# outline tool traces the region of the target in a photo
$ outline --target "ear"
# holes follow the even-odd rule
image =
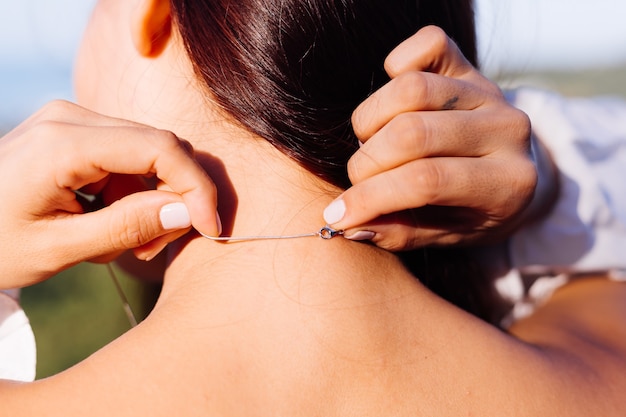
[[[145,57],[153,58],[159,55],[165,48],[170,40],[172,28],[170,4],[169,0],[138,0],[131,17],[131,32],[134,45],[139,54]]]

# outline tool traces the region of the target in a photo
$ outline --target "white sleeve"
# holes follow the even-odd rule
[[[6,379],[20,381],[34,381],[36,369],[36,349],[34,336],[27,317],[15,297],[17,292],[10,292],[0,291],[0,379]]]
[[[511,102],[529,115],[536,135],[549,149],[560,172],[561,192],[554,210],[543,220],[520,230],[510,240],[511,267],[520,269],[532,268],[536,271],[544,266],[559,272],[587,272],[597,270],[626,270],[626,102],[616,98],[568,99],[539,90],[522,89],[515,91],[511,97]]]
[[[617,281],[626,281],[626,101],[617,98],[603,97],[570,99],[542,90],[526,88],[506,93],[510,102],[528,114],[535,134],[549,149],[559,171],[561,189],[554,210],[540,221],[520,229],[508,240],[509,271],[494,281],[497,293],[511,305],[511,312],[501,323],[505,328],[514,321],[530,314],[558,288],[570,281],[586,274],[600,271]]]

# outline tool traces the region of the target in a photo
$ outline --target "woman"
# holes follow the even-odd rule
[[[626,354],[622,327],[624,288],[603,280],[581,281],[563,289],[532,317],[514,324],[508,335],[447,303],[423,287],[395,256],[374,247],[337,238],[218,243],[200,237],[180,242],[172,253],[161,296],[152,314],[141,325],[79,365],[53,378],[26,385],[4,385],[3,409],[7,412],[107,415],[176,414],[180,415],[321,414],[371,414],[456,415],[462,412],[486,415],[572,414],[618,415],[622,399],[619,387],[625,386],[622,357]],[[328,46],[323,35],[333,27],[331,22],[352,16],[327,10],[275,8],[256,10],[252,4],[239,2],[226,21],[209,18],[208,10],[194,10],[191,3],[152,1],[136,4],[115,0],[104,0],[96,9],[78,68],[80,101],[94,109],[170,128],[192,141],[201,161],[220,189],[220,211],[226,235],[283,235],[317,230],[322,222],[319,214],[342,190],[332,180],[336,163],[320,154],[312,161],[328,165],[328,170],[302,166],[264,141],[237,117],[211,83],[205,84],[194,73],[208,76],[192,52],[188,61],[184,46],[224,46],[225,39],[203,33],[216,44],[190,42],[190,20],[200,19],[205,30],[220,22],[242,29],[269,29],[253,18],[267,9],[271,17],[280,11],[281,32],[267,31],[263,34],[290,34],[289,19],[298,9],[308,11],[307,17],[325,16],[324,27],[312,25],[316,46]],[[128,21],[133,21],[135,49],[126,36]],[[315,66],[284,67],[303,74]],[[101,83],[90,82],[88,75],[100,71]],[[382,4],[376,17],[386,21]],[[228,37],[236,46],[243,37]],[[221,68],[215,76],[232,74]],[[314,57],[319,50],[304,50]],[[296,105],[305,103],[290,95]],[[329,134],[328,126],[317,126]]]
[[[153,259],[168,242],[181,235],[191,225],[186,206],[180,202],[168,203],[170,199],[181,200],[175,194],[147,192],[143,180],[122,173],[134,172],[148,174],[155,169],[158,177],[175,190],[193,190],[182,195],[194,213],[194,224],[198,230],[209,231],[205,219],[213,216],[215,200],[209,179],[181,149],[172,134],[122,120],[105,117],[66,102],[53,102],[4,137],[0,143],[3,178],[25,178],[28,182],[6,182],[0,191],[5,197],[1,206],[6,257],[2,265],[3,287],[28,285],[82,260],[91,259],[108,260],[124,249],[133,249],[140,260]],[[379,147],[374,154],[368,150],[370,145],[391,140],[397,146],[417,140],[435,140],[441,135],[448,136],[443,154],[455,157],[440,166],[443,171],[454,167],[455,158],[474,156],[461,173],[448,178],[482,178],[486,159],[493,163],[486,169],[497,170],[494,160],[504,169],[488,188],[467,190],[451,187],[458,193],[451,202],[485,213],[485,222],[480,229],[460,229],[453,223],[436,231],[423,227],[406,227],[407,212],[381,218],[356,230],[347,228],[344,237],[352,239],[370,239],[380,246],[397,249],[400,241],[406,249],[435,241],[441,243],[455,239],[476,240],[476,235],[492,238],[497,230],[515,223],[532,193],[529,185],[512,180],[508,174],[523,168],[531,175],[534,171],[528,163],[524,146],[528,137],[526,117],[512,110],[493,87],[475,72],[467,84],[482,94],[483,104],[469,112],[446,110],[450,116],[445,126],[439,126],[438,111],[421,112],[420,117],[393,117],[395,113],[416,112],[429,103],[398,101],[397,88],[416,90],[422,88],[413,75],[421,72],[430,55],[440,56],[438,50],[426,50],[416,36],[403,44],[387,60],[386,69],[395,79],[366,101],[354,114],[353,125],[361,141],[370,143],[358,150],[347,167],[354,185],[343,197],[349,209],[342,222],[347,225],[359,219],[372,219],[380,213],[403,209],[422,203],[409,186],[413,179],[406,167],[419,155],[398,153],[393,147]],[[0,378],[33,380],[35,357],[32,333],[18,303],[18,292],[6,289],[6,294],[0,294],[1,345]],[[365,195],[378,196],[377,186],[386,179],[401,183],[391,199],[370,199],[368,205],[350,204]],[[482,152],[480,158],[466,146],[462,137],[451,137],[452,127],[461,123],[479,141]],[[66,187],[99,194],[100,198],[89,204],[79,196],[69,205],[68,198],[76,198]],[[134,265],[134,273],[154,278],[160,273],[153,268],[161,263],[151,262],[150,272],[145,264]],[[418,127],[430,124],[428,139],[411,134],[410,126],[417,123]],[[438,79],[434,87],[450,92],[445,79],[465,75],[452,72]],[[173,163],[183,167],[184,177],[176,178],[171,170]],[[153,152],[144,159],[132,157],[133,153],[145,148]],[[91,212],[103,201],[117,203],[96,213]],[[488,191],[499,181],[504,185],[499,188],[508,192],[495,194]],[[71,182],[57,183],[57,177],[71,178]],[[372,106],[372,102],[385,102],[384,108]],[[16,239],[22,243],[18,248],[9,243]],[[510,133],[514,125],[519,125],[518,132]],[[363,163],[370,166],[364,177]],[[31,174],[34,170],[43,174],[35,177]],[[399,124],[406,127],[401,130],[393,127]],[[438,69],[445,73],[447,64]],[[385,127],[372,135],[375,128]],[[515,196],[514,204],[506,204]],[[34,196],[46,195],[45,200]]]

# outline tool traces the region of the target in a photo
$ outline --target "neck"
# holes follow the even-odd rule
[[[323,210],[341,190],[322,181],[277,150],[263,139],[256,137],[233,123],[208,111],[203,115],[198,115],[196,124],[176,127],[174,133],[192,142],[198,160],[216,184],[218,191],[218,208],[223,228],[222,236],[271,236],[299,234],[316,232],[325,224],[322,215]],[[193,244],[185,241],[185,250],[188,254],[197,249],[195,260],[204,258],[198,254],[214,253],[216,262],[227,262],[227,254],[238,251],[244,246],[253,246],[253,242],[238,242],[218,243],[200,238],[194,239]],[[194,265],[192,259],[185,257],[184,268]],[[304,240],[316,241],[321,239],[311,237]],[[260,242],[267,248],[269,242]],[[174,248],[180,257],[180,248]]]
[[[234,125],[224,122],[210,122],[202,124],[202,129],[181,134],[193,143],[197,158],[216,184],[218,191],[218,209],[223,227],[222,236],[267,236],[290,235],[316,232],[325,224],[322,215],[323,210],[340,191],[317,178],[271,146],[264,140],[253,136]],[[207,274],[213,277],[253,276],[260,281],[267,281],[264,272],[275,273],[274,265],[278,263],[288,270],[295,270],[291,262],[301,259],[301,253],[311,253],[313,247],[324,249],[344,239],[336,238],[332,242],[316,237],[307,237],[284,241],[240,241],[216,242],[191,233],[190,238],[171,246],[167,280],[172,283],[183,277],[186,285],[193,276],[200,280],[206,279]]]
[[[222,123],[219,127],[214,124],[204,131],[202,137],[197,137],[193,142],[199,161],[216,183],[218,190],[218,206],[223,225],[223,236],[242,236],[298,234],[317,231],[324,225],[322,215],[323,208],[341,191],[317,178],[260,138],[255,137],[237,127]]]
[[[131,115],[134,120],[156,127],[169,130],[192,143],[198,159],[215,183],[218,190],[218,209],[223,226],[223,235],[232,236],[276,235],[297,234],[318,231],[324,224],[322,211],[341,191],[316,177],[262,139],[253,135],[231,120],[221,112],[199,83],[190,64],[184,57],[181,47],[174,44],[157,60],[145,60],[136,75],[127,75],[133,88],[119,88],[120,95],[132,91],[133,95],[120,97],[115,102],[124,105],[119,111],[121,115]],[[212,245],[209,253],[220,254],[239,249],[250,242],[241,242],[236,244],[211,242],[206,239],[194,239],[194,245]],[[191,245],[185,245],[185,251],[191,250]],[[202,253],[206,254],[208,249],[202,248]]]

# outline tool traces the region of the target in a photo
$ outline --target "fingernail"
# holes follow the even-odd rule
[[[370,240],[375,237],[376,233],[371,231],[363,230],[355,232],[356,233],[349,235],[345,235],[344,233],[344,238],[351,240],[357,241]]]
[[[344,217],[346,209],[344,201],[340,198],[335,200],[329,205],[325,209],[323,213],[324,220],[328,224],[333,224],[338,222]]]
[[[160,220],[163,227],[166,230],[182,229],[191,226],[191,221],[189,213],[185,204],[180,202],[178,203],[173,203],[163,206],[160,211]]]
[[[146,262],[150,262],[151,261],[164,250],[167,245],[167,242],[164,242],[161,246],[153,250],[152,251],[145,255],[143,260]]]
[[[216,216],[217,228],[218,229],[217,234],[218,236],[221,235],[222,231],[222,223],[218,212],[216,212]]]

